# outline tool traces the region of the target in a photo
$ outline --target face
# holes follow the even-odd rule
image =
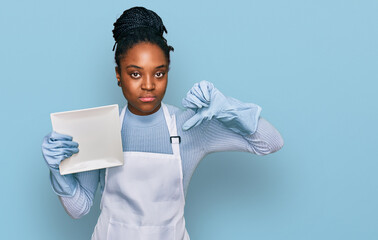
[[[168,69],[167,60],[164,53],[158,45],[150,43],[142,42],[135,45],[127,51],[126,55],[120,60],[120,66],[116,68],[116,76],[124,95],[128,102],[128,109],[133,113],[137,115],[148,115],[154,113],[159,110],[163,98],[166,90],[168,78]]]

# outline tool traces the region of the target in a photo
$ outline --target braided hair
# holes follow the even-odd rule
[[[122,15],[118,18],[114,24],[113,35],[115,42],[113,49],[113,52],[116,46],[115,57],[115,62],[120,70],[120,61],[127,51],[136,44],[142,42],[147,42],[157,44],[161,48],[165,55],[169,66],[170,62],[170,52],[175,50],[172,46],[167,45],[167,40],[163,36],[163,32],[167,33],[167,30],[164,25],[161,18],[154,12],[143,7],[134,7],[124,11]]]

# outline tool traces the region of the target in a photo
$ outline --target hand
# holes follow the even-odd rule
[[[256,131],[258,119],[261,111],[261,107],[252,103],[245,103],[233,98],[224,96],[218,89],[216,89],[212,83],[205,81],[201,81],[200,83],[196,83],[189,91],[186,97],[181,101],[184,107],[193,109],[197,112],[193,117],[186,121],[183,126],[183,130],[188,130],[200,124],[205,120],[209,120],[215,118],[222,122],[224,126],[241,135],[250,135]]]
[[[50,167],[55,169],[59,169],[59,165],[61,161],[67,158],[72,156],[74,154],[79,152],[78,146],[77,142],[73,141],[71,136],[60,134],[54,131],[51,132],[43,138],[42,149],[43,156],[46,162]]]
[[[182,104],[184,107],[193,109],[197,112],[193,117],[186,121],[183,126],[183,130],[188,130],[193,127],[197,126],[205,120],[209,120],[213,117],[217,115],[223,108],[227,100],[225,96],[217,89],[216,89],[212,83],[205,81],[201,81],[200,83],[196,83],[189,91],[186,97],[182,100]]]

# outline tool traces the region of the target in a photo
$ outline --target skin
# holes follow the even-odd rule
[[[168,74],[169,66],[165,54],[158,45],[147,42],[142,42],[135,45],[127,51],[126,55],[121,59],[119,68],[115,66],[116,76],[124,96],[128,102],[128,108],[133,114],[140,115],[149,115],[155,113],[160,109],[162,100],[165,94],[168,81]]]

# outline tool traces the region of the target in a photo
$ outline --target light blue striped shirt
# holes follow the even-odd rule
[[[214,118],[186,131],[182,131],[182,125],[191,117],[196,113],[192,109],[183,110],[171,105],[166,104],[170,113],[176,115],[176,121],[178,133],[181,138],[180,151],[182,161],[183,175],[183,183],[185,195],[187,191],[190,180],[201,159],[209,153],[223,151],[239,151],[248,152],[259,155],[265,155],[279,150],[283,145],[283,140],[280,134],[270,123],[260,116],[258,122],[256,131],[251,135],[244,137],[228,129],[220,122]],[[145,116],[136,115],[132,113],[127,109],[122,126],[122,137],[123,151],[153,152],[158,153],[172,154],[172,150],[168,128],[167,128],[162,107],[158,111],[153,114]],[[105,176],[105,169],[73,174],[76,184],[73,196],[59,196],[60,199],[65,209],[70,216],[74,218],[79,218],[88,213],[93,203],[94,196],[99,183],[101,191],[103,191]],[[51,181],[53,189],[60,189],[56,185],[58,181]],[[60,176],[54,173],[54,177],[59,178]]]

